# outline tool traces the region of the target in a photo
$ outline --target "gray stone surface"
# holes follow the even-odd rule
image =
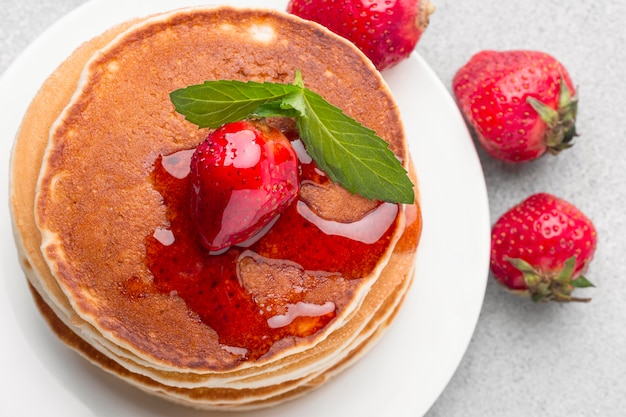
[[[492,222],[510,207],[534,192],[547,191],[564,198],[578,206],[595,222],[600,238],[596,256],[587,275],[598,287],[584,292],[593,297],[592,303],[581,305],[535,305],[506,293],[489,279],[483,309],[470,345],[455,375],[427,415],[431,417],[463,416],[467,417],[584,416],[618,417],[626,415],[626,265],[622,258],[626,253],[626,139],[626,90],[620,76],[626,76],[626,3],[621,0],[582,0],[567,2],[552,0],[465,0],[432,0],[438,8],[417,49],[449,89],[454,72],[481,49],[537,49],[550,53],[562,61],[579,87],[580,103],[578,129],[581,134],[573,148],[557,157],[547,157],[521,166],[511,166],[492,160],[479,150],[489,194]],[[0,0],[0,73],[7,69],[20,52],[52,23],[85,1],[78,0]]]

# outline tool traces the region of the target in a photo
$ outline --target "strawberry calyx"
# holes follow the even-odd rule
[[[581,275],[574,276],[576,261],[576,254],[566,260],[561,270],[546,273],[540,269],[533,266],[526,261],[520,258],[504,258],[523,274],[523,278],[526,285],[528,294],[534,302],[589,302],[592,298],[585,298],[575,297],[571,295],[575,288],[586,288],[595,286],[588,279]]]
[[[575,126],[578,104],[578,98],[576,94],[573,95],[562,75],[560,76],[560,88],[558,108],[554,109],[534,97],[528,97],[526,101],[536,111],[547,126],[545,141],[549,152],[554,155],[563,150],[571,147],[573,138],[578,136]]]

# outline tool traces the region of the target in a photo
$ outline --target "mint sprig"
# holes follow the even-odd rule
[[[351,192],[370,199],[409,204],[414,202],[413,185],[401,163],[389,148],[388,144],[372,130],[364,126],[327,101],[320,95],[304,87],[300,73],[296,72],[294,84],[246,82],[230,80],[207,81],[202,84],[189,86],[172,92],[170,98],[177,111],[189,121],[203,128],[216,128],[224,124],[253,116],[260,117],[294,117],[301,138],[308,152],[317,164],[330,178]]]
[[[263,104],[274,102],[279,102],[291,92],[295,90],[295,86],[287,84],[270,83],[243,82],[234,80],[226,81],[208,81],[204,83],[173,91],[170,95],[171,100],[175,106],[176,111],[184,115],[186,119],[202,128],[216,128],[226,123],[241,120],[247,117]]]

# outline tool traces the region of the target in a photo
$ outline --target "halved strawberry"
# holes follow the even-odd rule
[[[279,130],[259,121],[244,120],[224,125],[213,132],[199,145],[192,156],[190,179],[191,188],[190,211],[192,219],[196,225],[203,245],[210,251],[219,251],[253,238],[293,202],[299,191],[298,169],[298,160],[296,154],[289,141]]]

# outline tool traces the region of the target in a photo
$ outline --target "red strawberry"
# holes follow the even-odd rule
[[[586,269],[593,257],[597,242],[597,234],[594,226],[590,220],[572,204],[547,193],[539,193],[531,196],[504,214],[495,224],[492,230],[491,253],[491,269],[496,279],[511,290],[529,293],[534,301],[589,301],[589,299],[572,297],[571,293],[576,288],[593,286],[582,274]]]
[[[576,134],[575,123],[577,108],[576,92],[568,73],[561,63],[548,54],[534,51],[483,51],[473,56],[456,74],[453,80],[453,89],[460,108],[469,124],[475,129],[478,139],[488,154],[495,158],[510,162],[522,162],[536,159],[548,151],[553,154],[571,146],[570,142]]]
[[[314,21],[323,25],[337,34],[349,40],[365,53],[379,70],[393,66],[410,55],[428,24],[430,15],[435,11],[429,0],[290,0],[287,11],[305,19]]]
[[[298,170],[298,159],[289,141],[280,131],[261,122],[247,120],[227,124],[212,132],[206,140],[199,145],[192,156],[190,177],[191,189],[190,209],[192,219],[196,225],[203,245],[210,251],[218,251],[243,242],[255,236],[292,203],[299,191]]]

